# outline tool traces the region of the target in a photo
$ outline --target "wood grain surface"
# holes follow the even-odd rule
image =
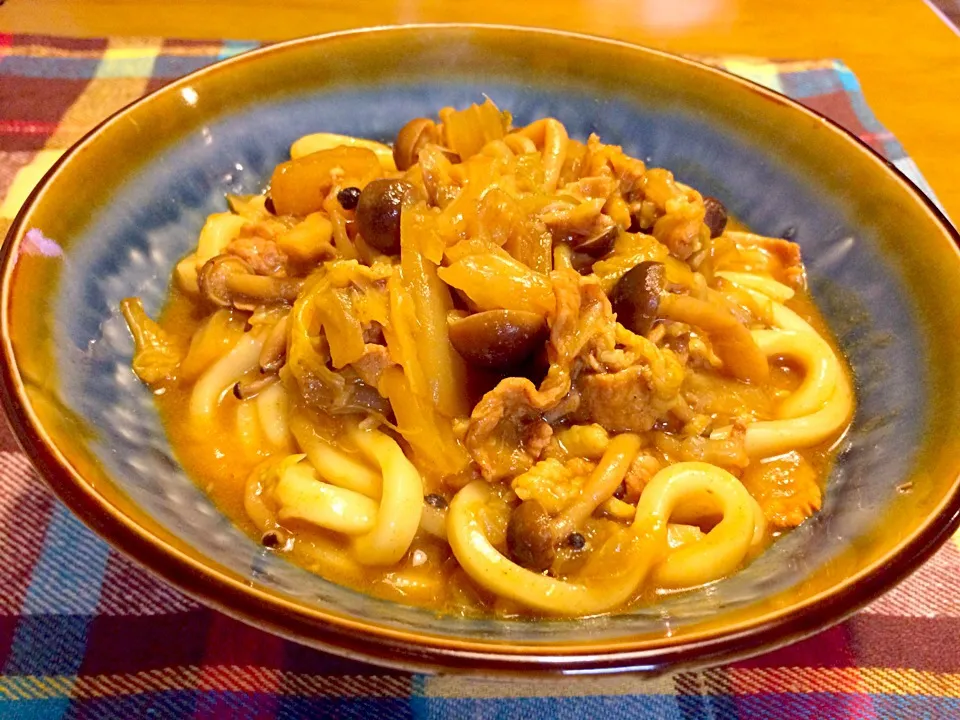
[[[683,54],[740,54],[797,59],[835,57],[843,59],[861,79],[868,102],[882,121],[906,146],[954,219],[960,219],[960,37],[921,0],[847,0],[841,3],[822,0],[531,0],[396,0],[355,0],[347,4],[307,0],[165,0],[7,0],[0,8],[0,31],[82,36],[127,35],[217,39],[225,38],[269,41],[363,26],[417,22],[485,22],[548,27],[614,37]]]

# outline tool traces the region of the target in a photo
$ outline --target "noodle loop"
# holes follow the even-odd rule
[[[515,119],[489,99],[462,109],[447,107],[405,123],[392,144],[320,131],[297,139],[258,195],[228,196],[226,208],[207,217],[193,250],[176,264],[172,294],[160,320],[149,319],[137,297],[120,305],[132,335],[132,371],[153,390],[177,458],[238,525],[253,530],[265,553],[279,553],[332,581],[381,597],[456,615],[586,616],[632,609],[666,592],[723,580],[821,508],[834,447],[854,412],[854,383],[809,298],[799,244],[746,232],[718,200],[592,134],[575,139],[556,117]]]

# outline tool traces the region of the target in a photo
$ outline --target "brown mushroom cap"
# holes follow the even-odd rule
[[[419,152],[426,144],[439,142],[439,128],[430,118],[415,118],[407,123],[399,132],[395,141],[393,149],[393,157],[398,170],[405,171],[417,163]]]
[[[463,358],[475,366],[496,370],[504,370],[520,365],[544,344],[548,336],[547,323],[541,315],[533,312],[513,310],[490,310],[476,313],[451,321],[448,328],[451,344]]]
[[[585,237],[575,237],[571,242],[571,248],[578,253],[583,253],[595,258],[599,258],[607,254],[613,247],[615,241],[619,235],[620,229],[616,224],[612,224],[607,227],[601,229],[592,235]]]
[[[535,572],[542,572],[550,568],[554,561],[556,540],[553,530],[550,516],[537,500],[526,500],[512,510],[508,522],[506,533],[507,550],[510,556],[519,565]]]
[[[639,335],[646,335],[657,317],[661,295],[665,285],[665,269],[663,263],[648,261],[639,264],[624,274],[614,287],[609,296],[612,308],[617,316],[617,321],[627,329]]]
[[[360,195],[356,210],[356,221],[358,230],[365,241],[380,251],[387,254],[397,254],[400,250],[401,220],[402,210],[417,201],[420,195],[416,187],[412,183],[398,179],[377,179],[366,185]]]
[[[705,209],[704,223],[710,231],[710,237],[713,238],[717,237],[723,233],[726,227],[728,219],[728,213],[726,208],[722,202],[715,198],[710,196],[703,197]]]

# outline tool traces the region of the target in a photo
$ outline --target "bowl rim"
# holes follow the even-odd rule
[[[194,558],[136,522],[89,485],[51,439],[31,406],[14,355],[9,315],[13,270],[29,217],[66,164],[133,109],[148,104],[158,95],[176,92],[202,77],[293,48],[362,35],[433,31],[506,32],[611,46],[680,64],[759,95],[817,121],[871,159],[931,215],[960,252],[960,234],[931,199],[887,159],[842,126],[789,97],[727,71],[687,57],[617,39],[560,30],[504,24],[456,23],[426,23],[377,26],[313,35],[265,45],[197,69],[137,99],[105,118],[60,156],[29,195],[10,226],[0,253],[0,336],[3,360],[0,400],[17,441],[48,486],[71,511],[115,549],[194,599],[247,623],[286,638],[347,657],[409,671],[479,674],[586,674],[624,671],[655,673],[716,664],[759,654],[807,637],[844,620],[918,568],[960,527],[960,478],[924,521],[886,554],[835,585],[789,607],[769,611],[726,628],[696,631],[679,644],[663,638],[631,647],[629,638],[551,646],[543,643],[485,642],[413,632],[364,621],[337,611],[316,608],[231,577],[215,567],[215,561]]]

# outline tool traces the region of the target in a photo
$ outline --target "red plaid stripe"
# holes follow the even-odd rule
[[[0,715],[32,717],[463,717],[547,715],[559,717],[788,718],[960,717],[960,549],[950,544],[907,582],[852,620],[800,643],[733,666],[650,680],[631,677],[545,680],[532,683],[468,682],[453,678],[426,678],[392,672],[314,651],[241,624],[193,602],[111,551],[99,573],[86,569],[91,582],[101,581],[95,612],[74,612],[77,602],[57,596],[56,580],[31,584],[43,547],[85,548],[73,557],[74,564],[94,563],[98,544],[77,523],[64,523],[62,511],[28,467],[4,424],[0,424]],[[160,49],[150,77],[92,77],[112,42],[0,34],[0,198],[16,185],[19,172],[73,142],[105,112],[126,100],[132,86],[143,92],[168,82],[174,75],[215,60],[224,50],[222,43],[172,40],[144,42]],[[838,62],[753,63],[758,76],[778,78],[807,104],[840,121],[895,159],[906,159],[896,142],[867,111],[851,74]],[[23,613],[29,595],[42,612]],[[55,77],[65,67],[80,77]],[[8,72],[14,57],[23,73]]]

